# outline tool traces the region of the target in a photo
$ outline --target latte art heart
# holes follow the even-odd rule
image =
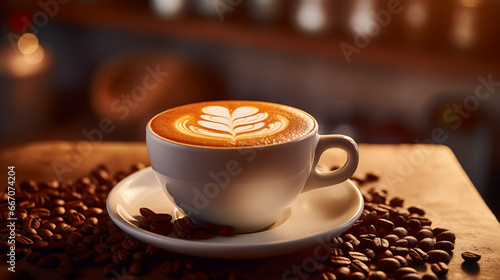
[[[271,123],[265,122],[269,115],[268,113],[259,112],[259,108],[248,106],[239,107],[231,112],[228,108],[220,106],[207,106],[202,109],[203,114],[198,121],[190,116],[186,116],[181,118],[176,122],[175,127],[185,134],[195,137],[218,138],[225,138],[230,140],[233,144],[237,139],[245,137],[252,137],[266,135],[271,135],[280,132],[288,126],[288,120],[280,116],[276,116],[279,120]]]
[[[303,137],[313,131],[317,125],[311,116],[297,109],[283,105],[254,101],[212,101],[185,105],[165,111],[154,117],[150,123],[151,130],[162,137],[172,141],[192,145],[230,147],[266,145],[287,142]]]

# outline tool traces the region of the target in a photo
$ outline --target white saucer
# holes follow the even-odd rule
[[[254,233],[244,234],[238,234],[232,237],[215,237],[203,240],[185,240],[177,238],[173,233],[169,236],[163,236],[145,230],[138,227],[138,220],[141,216],[139,212],[139,207],[147,207],[159,213],[168,213],[174,216],[175,207],[168,199],[158,183],[150,167],[132,174],[117,184],[109,194],[107,201],[107,211],[112,220],[123,230],[130,235],[144,242],[170,251],[188,255],[203,257],[229,259],[245,259],[267,257],[289,253],[324,243],[326,239],[334,237],[350,228],[360,216],[363,209],[363,198],[357,187],[349,180],[339,184],[307,192],[299,196],[284,215],[273,226],[266,230]]]

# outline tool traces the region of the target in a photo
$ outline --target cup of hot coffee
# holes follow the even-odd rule
[[[310,115],[302,110],[284,105],[257,101],[211,101],[191,104],[169,109],[154,116],[146,126],[146,142],[151,165],[158,180],[168,197],[184,214],[189,216],[199,223],[212,223],[231,226],[241,233],[261,230],[273,224],[286,210],[300,194],[307,191],[340,183],[350,178],[357,168],[359,157],[357,144],[350,137],[342,135],[318,135],[318,122]],[[348,158],[343,166],[333,171],[321,172],[315,168],[322,153],[330,148],[338,148],[344,150]]]

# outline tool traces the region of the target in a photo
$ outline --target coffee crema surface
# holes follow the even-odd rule
[[[316,122],[310,115],[298,109],[283,105],[257,101],[209,101],[180,106],[165,111],[155,116],[150,122],[150,130],[160,137],[171,141],[190,145],[216,147],[243,147],[269,145],[290,142],[303,137],[314,131],[316,127]]]

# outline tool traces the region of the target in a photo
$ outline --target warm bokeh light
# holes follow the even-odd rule
[[[462,6],[458,6],[455,10],[453,16],[453,28],[451,32],[453,42],[456,47],[460,49],[469,49],[476,43],[477,39],[475,31],[477,27],[477,10],[474,8]]]
[[[481,3],[483,1],[479,0],[461,0],[459,1],[461,5],[465,7],[469,7],[473,8],[474,7],[478,7]]]
[[[174,18],[180,15],[183,11],[185,7],[185,1],[183,0],[151,0],[150,2],[154,11],[159,15],[163,17],[170,18]]]
[[[366,24],[372,20],[372,14],[375,10],[375,1],[369,0],[359,0],[354,2],[351,10],[350,21],[350,27],[352,32],[356,34],[361,35],[365,33]]]
[[[301,1],[297,9],[296,18],[296,22],[300,29],[306,32],[313,33],[320,32],[328,25],[326,11],[323,9],[322,0],[310,0],[308,1]]]
[[[44,49],[40,46],[38,46],[34,52],[29,54],[25,54],[24,56],[24,60],[29,64],[33,65],[35,64],[39,64],[43,59],[45,55]]]
[[[428,12],[429,8],[428,6],[428,2],[424,0],[420,0],[416,1],[408,2],[407,7],[406,20],[408,24],[409,25],[413,28],[420,28],[425,25],[426,22],[428,17]]]
[[[34,53],[38,48],[39,47],[39,43],[38,39],[34,34],[30,33],[24,33],[19,39],[17,44],[20,51],[22,53],[26,55]]]

